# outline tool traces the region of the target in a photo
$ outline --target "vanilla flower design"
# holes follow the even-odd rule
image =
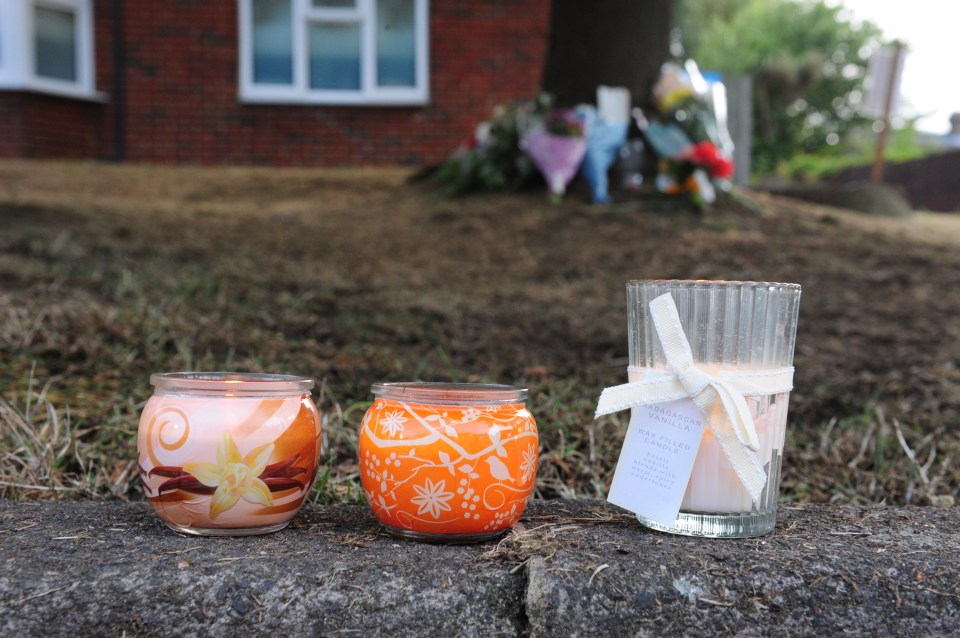
[[[240,498],[252,503],[268,506],[273,504],[270,490],[266,483],[258,477],[263,473],[275,445],[270,443],[257,447],[244,457],[241,456],[238,448],[229,432],[225,432],[217,451],[217,463],[193,462],[184,465],[182,470],[193,476],[203,485],[215,489],[210,505],[209,516],[213,519],[236,504]]]
[[[445,481],[442,480],[435,484],[431,479],[427,478],[423,486],[413,486],[417,496],[410,500],[419,506],[418,514],[428,513],[435,519],[439,518],[442,511],[450,511],[451,507],[446,503],[455,495],[451,492],[445,492]]]
[[[481,412],[475,408],[471,407],[465,410],[460,420],[465,423],[467,422],[474,421],[480,418]]]
[[[407,418],[403,416],[401,411],[397,410],[396,411],[388,412],[386,416],[380,420],[383,430],[390,436],[396,436],[403,431],[403,427],[407,420]]]
[[[537,449],[534,445],[530,445],[526,450],[522,451],[522,461],[521,465],[522,475],[522,480],[525,484],[529,480],[536,471],[537,463]]]

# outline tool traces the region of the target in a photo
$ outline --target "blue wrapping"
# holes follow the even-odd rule
[[[587,143],[585,156],[581,168],[581,172],[591,187],[593,194],[593,203],[610,203],[608,188],[608,172],[621,146],[626,142],[628,123],[606,123],[597,119],[587,120]]]

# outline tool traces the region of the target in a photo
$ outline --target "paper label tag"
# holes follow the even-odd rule
[[[666,526],[674,525],[691,474],[705,425],[705,421],[690,398],[633,408],[630,422],[608,495],[607,501]]]

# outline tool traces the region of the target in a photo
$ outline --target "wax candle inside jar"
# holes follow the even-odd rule
[[[727,385],[708,400],[703,388],[683,387],[690,400],[711,401],[703,409],[725,411],[719,392],[736,402],[730,393],[740,395],[747,401],[758,436],[760,451],[753,451],[731,431],[726,447],[738,457],[738,475],[708,424],[705,428],[676,519],[670,524],[638,514],[640,521],[649,527],[673,533],[720,538],[742,538],[766,534],[774,528],[789,394],[793,377],[793,360],[801,288],[796,284],[771,282],[674,280],[635,280],[627,283],[630,381],[661,377],[683,383],[707,377]],[[689,365],[703,373],[685,377]],[[737,427],[748,427],[728,412]],[[745,485],[749,485],[757,500],[753,500]]]
[[[749,511],[757,506],[762,509],[775,506],[776,502],[786,427],[788,392],[773,396],[747,400],[756,427],[761,449],[757,455],[763,465],[769,481],[756,506],[709,427],[705,429],[681,506],[682,511],[712,513],[725,513]]]
[[[320,449],[320,431],[317,411],[307,392],[312,380],[278,375],[246,375],[222,373],[180,373],[152,376],[156,391],[144,407],[138,433],[138,451],[140,471],[149,502],[168,526],[180,532],[207,535],[240,535],[264,533],[282,528],[297,512],[313,482]]]
[[[409,539],[456,543],[481,541],[501,535],[519,519],[534,488],[538,457],[538,435],[534,418],[525,405],[526,390],[509,386],[472,384],[411,383],[374,384],[375,402],[366,414],[360,429],[359,444],[360,480],[375,516],[389,533]]]
[[[768,484],[755,505],[709,426],[705,427],[680,509],[686,512],[721,513],[749,511],[753,509],[775,507],[777,498],[784,441],[786,428],[789,393],[783,393],[771,396],[746,398],[757,431],[760,447],[757,457],[763,465],[768,478]],[[631,370],[628,377],[631,382],[663,377],[663,370]],[[701,365],[700,369],[713,376],[719,376],[724,369],[719,366]]]

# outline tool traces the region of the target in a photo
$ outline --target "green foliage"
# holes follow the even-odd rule
[[[796,154],[780,164],[777,171],[781,176],[804,182],[813,182],[849,167],[873,163],[875,155],[875,138],[873,132],[865,128],[852,132],[843,147],[836,147],[817,153],[804,153]],[[912,121],[903,128],[893,130],[883,154],[887,162],[903,162],[921,158],[929,154],[931,149],[923,145]]]
[[[507,183],[514,181],[509,165],[487,161],[476,153],[466,152],[449,159],[439,166],[433,176],[436,181],[445,185],[444,192],[446,196],[456,196],[479,190],[494,190],[506,187]]]
[[[433,180],[442,185],[445,196],[457,196],[476,191],[493,190],[516,190],[536,179],[537,172],[532,162],[520,148],[520,141],[525,127],[535,118],[542,118],[552,108],[552,98],[543,94],[536,100],[520,101],[498,106],[489,120],[480,124],[475,134],[448,159],[438,166],[431,176]]]
[[[782,162],[799,153],[818,154],[836,147],[866,122],[857,112],[863,99],[862,85],[869,57],[881,44],[881,31],[871,22],[853,22],[842,6],[829,6],[825,0],[680,0],[678,7],[678,25],[687,48],[686,55],[696,59],[701,68],[729,74],[751,74],[754,79],[754,168],[759,173],[770,173]]]

